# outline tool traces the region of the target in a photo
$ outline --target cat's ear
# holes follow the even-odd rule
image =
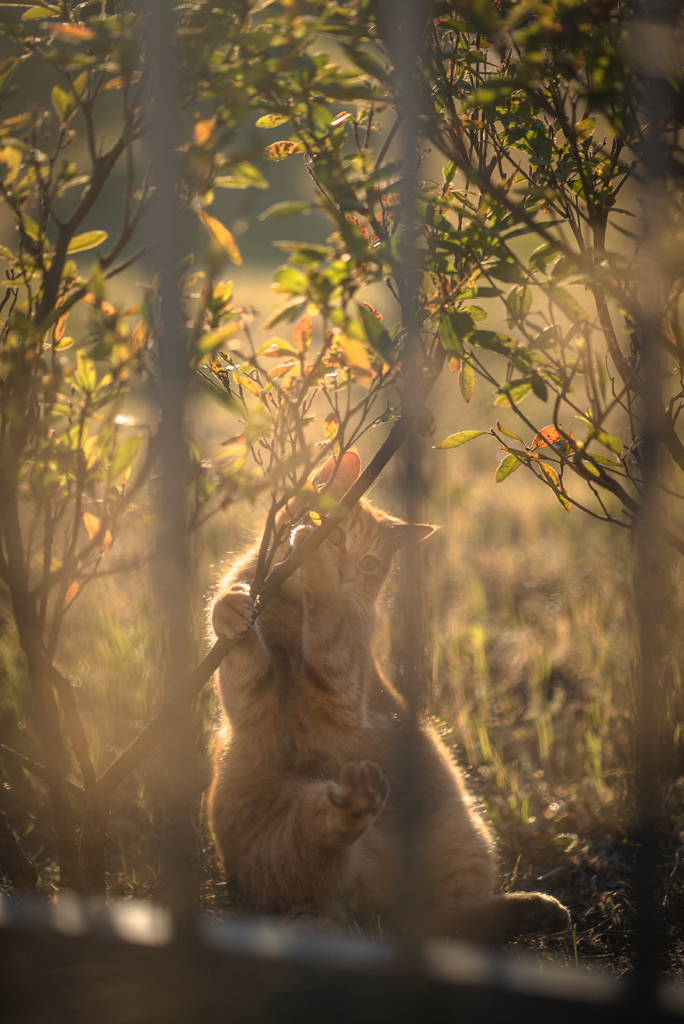
[[[392,553],[409,546],[417,544],[424,540],[435,532],[438,527],[425,524],[392,523],[385,526],[386,533],[389,537],[387,543]]]
[[[361,463],[358,453],[354,450],[350,450],[343,455],[337,466],[337,471],[326,493],[336,501],[340,500],[357,479],[361,468]],[[315,490],[321,489],[331,480],[336,464],[335,460],[332,456],[315,473],[310,479],[310,483]]]

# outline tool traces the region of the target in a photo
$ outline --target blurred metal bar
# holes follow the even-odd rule
[[[666,209],[668,155],[663,132],[671,117],[669,85],[660,68],[644,78],[644,105],[647,123],[642,163],[645,180],[643,198],[645,221],[642,296],[641,348],[638,371],[642,390],[639,411],[643,435],[638,449],[642,467],[642,514],[638,536],[634,584],[639,659],[636,686],[635,785],[637,840],[635,999],[635,1019],[649,1021],[654,1010],[657,976],[662,949],[663,929],[659,904],[658,853],[662,814],[661,768],[663,758],[662,683],[659,640],[662,620],[663,576],[666,569],[658,486],[659,430],[663,412],[661,388],[662,372],[660,352],[663,326],[668,228]],[[659,24],[664,34],[675,29],[663,20],[664,10],[657,0],[646,4],[642,16]]]
[[[183,256],[179,235],[180,215],[178,149],[178,91],[175,67],[174,28],[174,8],[171,0],[148,0],[146,48],[152,77],[154,102],[150,143],[155,191],[151,222],[154,268],[159,277],[159,294],[162,325],[158,340],[159,371],[157,399],[161,410],[159,472],[155,492],[157,529],[154,568],[159,620],[165,648],[165,699],[182,695],[192,666],[190,583],[187,542],[185,480],[189,462],[184,427],[188,364],[185,333],[182,326],[179,299],[180,262]],[[162,852],[163,877],[169,901],[179,916],[179,922],[186,919],[194,904],[195,892],[192,863],[195,844],[192,809],[194,767],[193,719],[186,704],[181,704],[163,749],[165,827]]]
[[[423,417],[418,385],[421,361],[419,292],[423,260],[420,245],[422,235],[417,201],[419,153],[421,130],[419,113],[421,101],[418,77],[426,26],[431,4],[425,0],[384,0],[382,15],[389,53],[402,90],[396,111],[401,123],[398,134],[402,161],[402,178],[398,219],[400,264],[396,276],[404,336],[402,363],[406,381],[402,395],[402,412],[410,427],[398,460],[398,471],[406,521],[414,523],[422,522],[426,483],[422,466],[422,444],[416,428]],[[399,668],[402,694],[408,702],[400,766],[400,812],[398,824],[401,862],[398,902],[402,951],[405,963],[417,965],[425,932],[427,899],[421,842],[423,795],[420,788],[419,761],[420,719],[424,678],[421,546],[411,545],[403,551],[399,581],[399,603],[402,626],[402,642]]]
[[[430,943],[425,950],[423,971],[418,977],[396,974],[394,949],[384,943],[319,931],[313,932],[261,918],[225,922],[205,914],[196,916],[197,955],[190,978],[178,971],[173,943],[173,922],[169,912],[146,901],[112,900],[109,905],[73,897],[50,905],[37,900],[13,901],[0,897],[0,988],[3,998],[3,1022],[10,1024],[131,1024],[184,1024],[229,1019],[232,1024],[298,1024],[315,1020],[331,1024],[425,1024],[436,1019],[464,1024],[553,1022],[559,1024],[624,1024],[627,981],[602,973],[546,963],[541,971],[537,960],[455,944]],[[684,985],[660,984],[647,1024],[678,1024],[684,1020]]]

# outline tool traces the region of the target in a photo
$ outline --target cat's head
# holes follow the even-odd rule
[[[437,528],[424,524],[408,524],[379,510],[362,499],[330,534],[326,541],[332,563],[339,573],[340,584],[347,593],[366,603],[374,603],[389,571],[393,555],[400,549],[420,542],[430,536]],[[319,470],[317,484],[332,479],[326,490],[327,494],[338,502],[358,477],[360,470],[360,461],[355,452],[347,452],[337,465],[332,458]]]

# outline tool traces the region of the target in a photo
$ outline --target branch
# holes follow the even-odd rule
[[[34,865],[26,855],[13,832],[4,813],[0,811],[0,864],[10,877],[15,888],[21,891],[35,892],[38,879],[38,873]]]
[[[43,780],[47,780],[49,774],[46,768],[41,764],[10,748],[3,744],[0,744],[0,757],[12,762],[29,771]],[[72,794],[80,798],[84,798],[84,790],[76,784],[67,780],[67,787]]]
[[[59,696],[60,702],[69,734],[73,751],[81,770],[85,791],[96,783],[96,773],[90,756],[88,742],[82,720],[78,709],[70,680],[64,676],[52,665],[50,670],[53,684]]]

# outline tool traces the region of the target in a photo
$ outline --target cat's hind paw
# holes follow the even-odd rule
[[[254,608],[254,603],[249,593],[242,590],[226,593],[217,599],[213,607],[212,616],[212,625],[217,636],[225,636],[229,639],[237,639],[243,636],[251,625]]]
[[[372,762],[350,762],[343,768],[340,779],[340,784],[328,783],[327,794],[331,804],[340,811],[352,830],[358,830],[366,827],[382,810],[388,795],[388,783],[380,768]]]

